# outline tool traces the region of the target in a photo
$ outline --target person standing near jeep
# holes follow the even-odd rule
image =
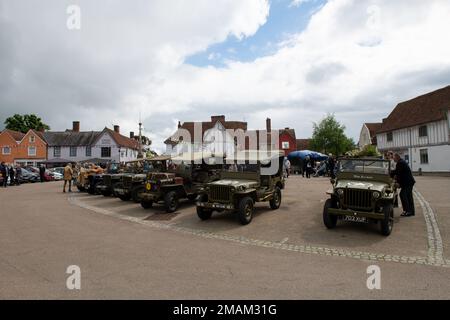
[[[2,176],[3,180],[2,183],[2,185],[5,189],[7,186],[8,176],[7,172],[7,168],[4,162],[1,162],[0,167],[0,172]]]
[[[415,181],[410,168],[406,161],[400,157],[399,153],[395,153],[393,157],[396,164],[395,170],[391,171],[391,176],[395,178],[401,189],[400,194],[400,198],[404,212],[400,216],[406,217],[415,215],[415,211],[413,195],[413,189]]]
[[[65,191],[67,182],[69,185],[69,192],[72,192],[71,187],[72,183],[73,173],[72,164],[70,163],[68,163],[64,169],[64,183],[63,192],[67,192]]]
[[[41,164],[39,168],[40,180],[40,181],[42,184],[45,180],[45,172],[46,170],[43,164]]]

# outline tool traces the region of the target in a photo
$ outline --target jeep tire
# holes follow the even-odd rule
[[[212,215],[212,211],[213,210],[202,207],[197,206],[196,210],[197,212],[198,217],[202,220],[207,220],[211,218]]]
[[[384,219],[380,221],[380,228],[381,234],[385,236],[389,236],[391,233],[393,228],[394,220],[394,212],[393,205],[391,204],[386,204],[383,209],[384,215]]]
[[[281,204],[281,197],[282,197],[280,188],[279,187],[275,187],[275,189],[273,193],[273,197],[270,201],[270,206],[272,210],[275,210],[279,208]]]
[[[252,219],[253,215],[253,211],[254,203],[253,199],[250,197],[245,197],[241,199],[240,200],[238,204],[238,218],[239,222],[243,225],[246,225],[250,223]]]
[[[152,201],[142,200],[141,203],[142,208],[146,209],[150,209],[152,207],[153,203]]]
[[[327,229],[332,229],[336,227],[337,223],[337,218],[339,218],[335,215],[331,215],[329,212],[329,208],[334,208],[335,206],[335,201],[332,199],[327,199],[324,205],[323,212],[323,221]]]
[[[140,193],[145,191],[145,187],[142,185],[138,185],[140,186],[133,187],[131,191],[131,196],[132,200],[136,203],[140,203],[139,194]]]
[[[177,210],[179,201],[178,200],[178,196],[176,191],[169,191],[164,197],[164,201],[166,212],[169,213],[175,212]]]
[[[123,201],[129,201],[131,199],[131,195],[129,194],[125,194],[127,195],[119,195],[119,198]]]

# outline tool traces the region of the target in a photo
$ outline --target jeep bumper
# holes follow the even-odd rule
[[[128,189],[120,188],[115,188],[114,190],[114,194],[115,193],[118,195],[126,195],[130,194],[130,191]]]
[[[205,202],[198,202],[195,204],[199,207],[202,207],[210,209],[216,209],[231,210],[235,210],[234,205],[230,204],[215,203]]]
[[[348,209],[344,209],[328,208],[328,213],[332,215],[347,216],[362,217],[370,219],[380,220],[384,219],[384,213],[366,212]]]
[[[143,193],[139,193],[139,195],[140,199],[144,201],[148,201],[157,202],[159,200],[160,196],[156,194],[145,192],[141,192]]]

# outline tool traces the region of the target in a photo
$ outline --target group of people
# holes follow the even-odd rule
[[[390,161],[391,171],[391,177],[395,179],[396,182],[401,189],[399,194],[402,205],[403,211],[401,216],[406,217],[415,216],[415,210],[413,194],[413,188],[416,182],[414,178],[411,170],[407,162],[397,153],[390,151],[385,154],[385,159]]]
[[[6,188],[7,186],[8,180],[8,176],[10,181],[10,185],[20,185],[20,180],[22,172],[21,166],[17,165],[15,166],[11,164],[6,164],[5,162],[1,162],[0,167],[0,172],[2,179],[1,184],[2,182],[2,187]]]
[[[327,175],[331,177],[331,178],[335,178],[335,164],[336,162],[334,157],[331,153],[327,160],[320,161],[316,161],[308,155],[304,160],[301,161],[301,172],[302,176],[307,178],[323,176]]]

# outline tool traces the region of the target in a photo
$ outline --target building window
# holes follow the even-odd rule
[[[427,164],[429,163],[428,154],[428,149],[421,149],[420,152],[420,163],[423,164]]]
[[[92,155],[92,151],[91,146],[86,146],[86,151],[85,153],[86,157],[91,157]]]
[[[34,135],[30,135],[29,140],[30,143],[34,143],[35,141],[35,136]]]
[[[59,146],[55,146],[53,149],[53,156],[56,158],[60,158],[61,156],[61,147]]]
[[[426,137],[428,136],[428,132],[427,127],[425,124],[424,126],[420,126],[419,129],[419,137]]]
[[[28,156],[36,156],[36,147],[32,146],[29,146],[28,149]]]
[[[392,132],[388,132],[387,135],[387,140],[388,142],[392,142],[393,140],[393,133]]]
[[[102,147],[101,150],[101,157],[104,158],[110,158],[111,156],[111,147]]]
[[[70,147],[70,157],[76,157],[77,155],[77,147]]]
[[[5,155],[10,155],[11,153],[11,148],[9,146],[5,146],[4,148],[3,146],[2,154]]]
[[[284,149],[289,149],[290,147],[290,145],[288,141],[283,141],[282,144],[282,149],[286,150]]]

